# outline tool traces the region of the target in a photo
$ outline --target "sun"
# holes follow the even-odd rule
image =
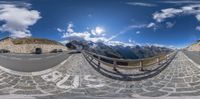
[[[95,31],[97,34],[101,34],[106,31],[101,27],[97,27],[96,26]]]

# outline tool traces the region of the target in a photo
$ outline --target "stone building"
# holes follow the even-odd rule
[[[0,42],[0,50],[8,50],[13,53],[35,53],[37,49],[39,49],[43,52],[41,53],[49,53],[53,51],[58,50],[66,51],[68,50],[67,47],[66,47],[60,43],[52,40],[36,38],[23,38],[15,39],[8,37],[1,39]]]

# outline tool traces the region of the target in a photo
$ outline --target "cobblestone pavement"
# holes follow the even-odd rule
[[[63,99],[63,97],[108,97],[106,98],[113,97],[117,97],[128,98],[144,96],[150,97],[173,96],[200,96],[200,69],[196,67],[193,63],[189,62],[187,58],[182,52],[178,52],[175,58],[169,65],[166,69],[156,76],[155,77],[140,81],[119,81],[107,78],[103,76],[93,69],[85,59],[82,54],[76,54],[72,55],[68,58],[66,63],[62,66],[49,73],[41,75],[35,76],[21,76],[9,74],[1,70],[0,77],[0,95],[25,95],[32,96],[39,99]]]

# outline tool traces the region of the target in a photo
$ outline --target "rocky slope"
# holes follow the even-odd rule
[[[187,47],[186,50],[189,51],[200,51],[200,40],[197,41],[193,44]]]

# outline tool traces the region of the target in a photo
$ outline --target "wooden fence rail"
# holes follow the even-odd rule
[[[139,68],[140,70],[144,70],[144,68],[155,64],[159,64],[163,61],[166,60],[166,61],[170,59],[174,56],[176,52],[173,52],[169,54],[164,54],[153,57],[141,59],[122,59],[112,58],[101,55],[99,55],[95,53],[87,51],[86,52],[85,50],[81,52],[88,57],[92,58],[90,59],[94,59],[98,62],[98,66],[100,66],[101,63],[105,64],[105,65],[113,67],[113,70],[116,70],[116,68],[127,69],[134,69]]]

